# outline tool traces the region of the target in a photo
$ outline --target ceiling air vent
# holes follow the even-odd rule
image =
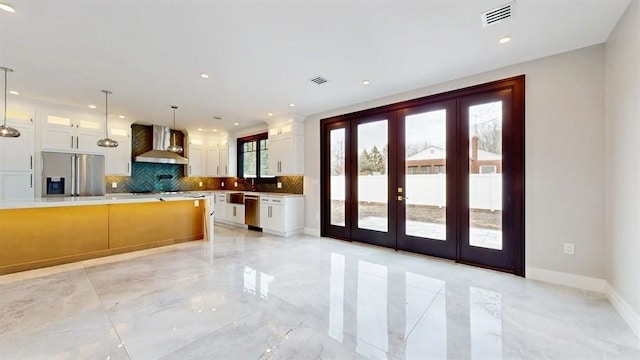
[[[322,76],[317,76],[309,80],[312,82],[318,85],[320,85],[324,83],[328,82],[328,80]]]
[[[483,28],[493,24],[503,21],[512,17],[515,15],[515,2],[511,2],[481,14]]]

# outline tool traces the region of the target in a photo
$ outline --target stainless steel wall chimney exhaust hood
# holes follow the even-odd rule
[[[153,149],[138,156],[136,156],[135,161],[140,162],[171,164],[188,164],[188,159],[172,152],[166,151],[167,148],[170,144],[170,128],[156,125],[153,125]]]

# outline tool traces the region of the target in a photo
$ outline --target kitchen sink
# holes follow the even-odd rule
[[[231,193],[227,194],[227,201],[228,203],[239,204],[244,204],[244,193],[240,192],[236,192],[238,193]]]

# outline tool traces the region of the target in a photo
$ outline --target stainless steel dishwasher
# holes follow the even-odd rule
[[[245,224],[251,226],[256,227],[260,227],[260,199],[259,195],[250,195],[244,194],[245,214]]]

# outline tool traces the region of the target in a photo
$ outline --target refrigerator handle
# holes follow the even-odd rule
[[[76,192],[75,190],[76,188],[76,159],[75,155],[71,155],[71,192],[70,196],[74,196]]]

